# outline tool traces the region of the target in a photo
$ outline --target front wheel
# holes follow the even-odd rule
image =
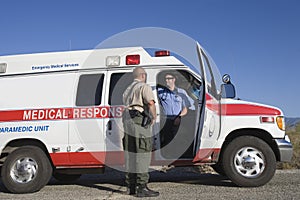
[[[20,147],[15,150],[8,155],[2,167],[1,174],[3,183],[6,188],[9,192],[16,193],[30,193],[35,192],[39,190],[47,184],[51,177],[52,173],[52,167],[48,158],[44,152],[40,148],[33,146],[23,146],[25,147]]]
[[[228,145],[224,151],[222,162],[224,171],[230,180],[237,185],[245,187],[255,187],[263,185],[270,181],[274,175],[276,168],[276,159],[274,153],[268,144],[262,140],[256,137],[250,136],[243,136],[235,139]]]

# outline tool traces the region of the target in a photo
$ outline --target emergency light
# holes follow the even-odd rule
[[[126,58],[126,65],[139,65],[140,63],[140,55],[136,54],[137,55],[127,55]]]
[[[141,61],[141,56],[138,54],[135,54],[131,55],[126,55],[125,61],[126,65],[139,65]],[[120,66],[121,62],[120,63],[121,57],[119,56],[110,56],[106,57],[106,66],[111,67],[113,67]],[[160,51],[155,51],[155,57],[171,56],[170,55],[170,51],[166,50],[158,50]]]
[[[120,56],[108,56],[106,59],[106,66],[112,67],[119,66],[120,66]]]
[[[169,56],[170,56],[170,51],[166,50],[162,50],[160,51],[156,51],[155,53],[155,57]]]
[[[263,116],[265,117],[261,117],[261,122],[264,123],[274,123],[275,122],[274,117],[265,116],[267,117]]]
[[[5,63],[0,63],[0,73],[5,73],[6,72],[7,64]]]

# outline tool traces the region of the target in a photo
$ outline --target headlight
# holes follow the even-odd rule
[[[277,118],[276,116],[276,121],[278,128],[284,131],[285,131],[285,121],[283,116],[278,116]]]

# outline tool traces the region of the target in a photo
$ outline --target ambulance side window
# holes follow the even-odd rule
[[[123,105],[123,93],[130,84],[132,83],[133,79],[132,72],[128,73],[115,73],[111,75],[109,91],[109,99],[108,101],[109,105]]]
[[[102,92],[103,86],[104,74],[86,74],[80,76],[79,81],[77,93],[76,102],[76,106],[90,106],[99,105],[101,104]]]

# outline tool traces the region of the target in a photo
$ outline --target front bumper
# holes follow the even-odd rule
[[[293,149],[292,145],[288,136],[286,134],[285,138],[281,139],[275,139],[276,144],[277,144],[280,156],[280,160],[278,161],[285,162],[290,162],[292,158],[293,154]]]

